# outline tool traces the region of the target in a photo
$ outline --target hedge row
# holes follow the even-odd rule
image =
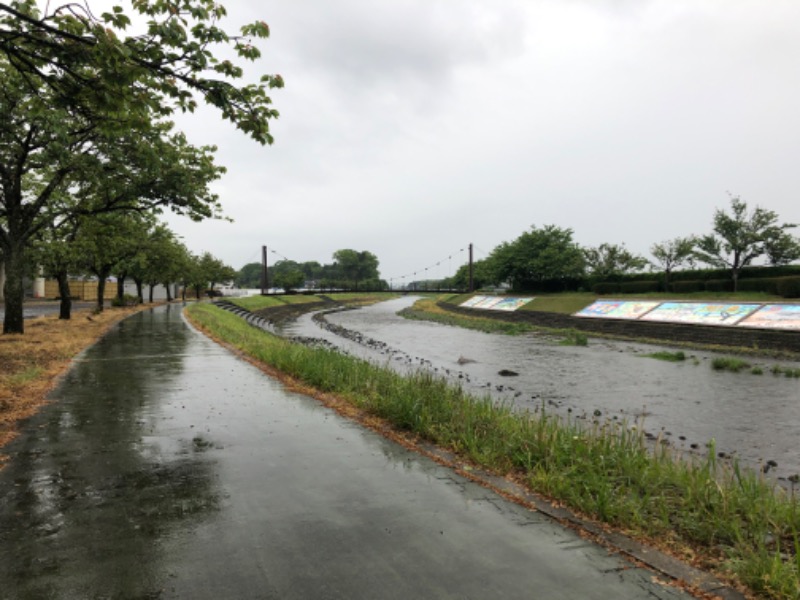
[[[738,291],[763,292],[787,298],[800,298],[800,276],[740,279],[738,283]],[[618,294],[639,294],[653,292],[665,291],[662,281],[644,281],[604,282],[596,283],[591,288],[593,292],[599,295]],[[671,283],[668,291],[678,294],[684,294],[698,292],[733,292],[733,281],[729,279],[711,279],[709,280],[678,280]]]

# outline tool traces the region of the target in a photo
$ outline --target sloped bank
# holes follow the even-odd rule
[[[666,343],[675,342],[735,348],[746,348],[779,352],[800,353],[800,332],[699,325],[676,324],[613,319],[594,319],[549,312],[526,311],[504,312],[475,308],[466,308],[446,302],[437,302],[437,306],[451,313],[500,321],[530,324],[539,327],[558,329],[572,329],[612,336],[658,340]]]

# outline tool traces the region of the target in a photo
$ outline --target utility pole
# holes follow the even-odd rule
[[[261,285],[261,295],[265,295],[268,288],[267,256],[267,248],[264,244],[262,247],[262,262]]]
[[[469,245],[469,287],[468,291],[471,293],[474,292],[473,267],[473,245],[471,242]]]

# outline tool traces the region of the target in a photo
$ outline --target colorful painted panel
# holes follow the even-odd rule
[[[739,326],[746,327],[753,327],[775,329],[800,330],[800,305],[768,304],[739,323]]]
[[[670,302],[665,302],[641,318],[644,321],[652,321],[696,324],[719,325],[734,325],[739,321],[759,308],[759,304],[706,303]]]
[[[631,301],[609,300],[598,300],[573,315],[580,317],[625,319],[635,320],[654,308],[660,304],[656,301]]]
[[[479,303],[486,300],[487,298],[486,296],[476,295],[463,302],[460,306],[467,308],[473,308]]]
[[[492,307],[490,307],[494,310],[511,311],[515,311],[526,304],[533,300],[533,298],[518,298],[508,297],[503,299]]]
[[[476,295],[462,303],[460,307],[486,309],[508,311],[514,311],[533,300],[533,298],[520,298],[497,296],[492,296]]]
[[[473,306],[473,308],[490,309],[500,302],[504,298],[497,296],[486,296],[479,302]]]

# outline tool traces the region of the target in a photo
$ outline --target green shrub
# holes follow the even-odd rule
[[[701,280],[689,280],[687,281],[673,281],[670,286],[672,292],[677,293],[689,293],[705,291],[705,282]]]
[[[613,282],[600,282],[592,285],[592,290],[595,294],[599,295],[614,294],[620,292],[620,284]]]
[[[738,291],[745,292],[762,292],[770,294],[777,294],[778,283],[781,278],[773,277],[766,277],[762,278],[755,278],[739,279],[738,284]]]
[[[718,357],[713,359],[711,365],[714,370],[737,372],[750,367],[751,365],[742,359],[731,357]]]
[[[113,298],[110,304],[115,307],[136,306],[139,304],[139,299],[135,296],[126,294],[120,299],[118,296]]]
[[[777,294],[785,298],[800,298],[800,277],[792,276],[794,277],[782,277],[777,280],[776,290]]]
[[[686,354],[682,351],[671,352],[669,351],[661,351],[642,355],[645,357],[652,358],[669,362],[681,362],[686,360]]]
[[[566,337],[560,341],[560,345],[569,346],[588,346],[588,339],[585,333],[575,330],[568,330],[566,333]]]
[[[661,291],[661,285],[659,281],[649,280],[651,281],[630,281],[619,283],[619,289],[620,293],[627,294],[637,294]]]
[[[712,279],[705,282],[705,291],[712,292],[730,292],[734,291],[734,285],[732,279]]]

